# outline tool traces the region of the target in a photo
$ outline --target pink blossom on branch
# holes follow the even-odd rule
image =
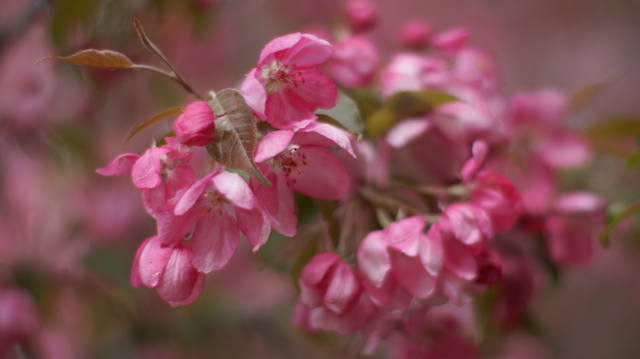
[[[333,53],[333,47],[328,42],[310,34],[293,33],[274,39],[263,48],[257,66],[247,74],[241,86],[241,91],[247,101],[259,118],[268,122],[273,126],[279,129],[299,129],[305,127],[316,119],[315,111],[319,108],[329,109],[335,106],[338,93],[335,85],[330,78],[323,74],[318,67],[330,59]]]

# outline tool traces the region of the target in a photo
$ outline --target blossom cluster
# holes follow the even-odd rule
[[[561,122],[570,109],[567,98],[557,90],[543,89],[506,96],[501,89],[497,68],[488,54],[472,45],[465,28],[438,31],[423,21],[410,21],[398,32],[402,49],[384,65],[368,32],[377,25],[377,9],[368,1],[351,1],[346,18],[350,28],[334,36],[324,31],[283,35],[269,42],[260,53],[256,67],[248,71],[237,92],[258,124],[252,138],[244,138],[229,126],[230,114],[214,105],[223,100],[213,93],[209,102],[198,100],[187,105],[173,124],[173,132],[140,154],[123,153],[97,172],[106,176],[127,174],[141,194],[145,210],[156,221],[156,233],[139,245],[131,271],[131,284],[155,289],[160,297],[173,306],[190,304],[200,296],[207,274],[224,268],[233,256],[241,238],[246,238],[255,253],[268,241],[272,229],[287,237],[299,237],[296,196],[331,202],[336,210],[324,216],[328,227],[336,224],[339,233],[308,260],[297,279],[300,293],[292,318],[296,325],[310,331],[332,331],[345,335],[360,332],[365,338],[364,352],[372,354],[383,340],[392,358],[437,357],[473,358],[480,354],[473,337],[472,299],[493,290],[495,294],[490,316],[506,330],[520,323],[543,272],[540,256],[558,267],[587,264],[594,253],[594,238],[604,219],[605,201],[588,192],[563,192],[557,178],[559,170],[584,165],[591,154],[585,141]],[[360,106],[366,131],[364,136],[341,118],[340,103],[346,98]],[[239,169],[210,153],[217,146],[231,156],[247,156],[248,167]],[[340,215],[353,206],[364,209],[357,217]],[[367,98],[376,97],[373,114],[365,114]],[[240,145],[224,147],[229,136],[238,136]],[[255,139],[255,146],[244,146]]]

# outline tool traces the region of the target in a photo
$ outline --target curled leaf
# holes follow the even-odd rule
[[[320,121],[324,121],[334,125],[354,134],[361,134],[364,129],[364,124],[357,104],[348,96],[342,92],[339,92],[338,100],[335,107],[327,110],[319,110],[315,113],[318,115]]]
[[[53,59],[60,60],[81,66],[101,68],[109,68],[113,69],[120,68],[131,68],[135,65],[127,56],[119,52],[111,50],[86,49],[67,56],[56,56],[46,57],[38,61],[41,61]]]
[[[165,119],[177,116],[183,112],[184,108],[182,107],[173,107],[166,110],[156,114],[141,122],[131,131],[126,140],[127,142],[136,135],[143,130]]]
[[[461,101],[458,98],[448,93],[436,91],[428,91],[407,91],[399,92],[390,97],[385,103],[382,108],[372,114],[366,121],[365,126],[368,133],[373,136],[377,136],[383,134],[401,120],[405,118],[423,116],[427,114],[434,108],[443,104],[450,102]]]
[[[141,23],[138,18],[134,18],[133,23],[134,27],[139,38],[144,47],[150,52],[155,55],[159,58],[173,71],[173,67],[164,54],[156,44],[147,36]]]
[[[255,149],[257,142],[257,132],[256,119],[240,93],[234,89],[227,88],[215,93],[211,91],[209,103],[216,117],[216,140],[207,146],[207,151],[212,158],[229,168],[244,171],[251,174],[264,184],[271,185],[258,168],[253,159]]]

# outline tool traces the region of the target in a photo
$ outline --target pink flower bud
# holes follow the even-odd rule
[[[401,43],[404,47],[411,48],[421,48],[427,45],[429,39],[432,34],[432,29],[430,25],[424,21],[420,20],[413,20],[406,23],[400,30],[399,35],[399,39]]]
[[[455,54],[462,48],[466,45],[469,35],[468,31],[464,28],[456,28],[437,34],[433,40],[434,46],[439,50],[448,54]]]
[[[195,101],[188,105],[183,112],[173,124],[173,128],[176,135],[182,144],[194,146],[204,146],[215,140],[215,117],[211,108],[205,101]]]
[[[347,5],[346,12],[347,20],[353,31],[358,32],[367,30],[373,27],[378,22],[378,9],[373,3],[367,0],[352,0]]]

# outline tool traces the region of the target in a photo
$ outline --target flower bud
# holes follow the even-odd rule
[[[184,111],[173,124],[173,128],[176,135],[182,144],[193,146],[204,146],[215,140],[215,117],[212,110],[206,102],[202,101],[196,101],[189,104]]]
[[[399,38],[403,46],[409,48],[421,48],[426,46],[432,33],[432,29],[430,25],[424,21],[418,20],[413,20],[408,22],[400,29]]]
[[[371,28],[377,23],[378,17],[378,9],[373,3],[367,0],[351,0],[347,5],[346,12],[347,20],[353,31],[356,32],[365,31]]]

